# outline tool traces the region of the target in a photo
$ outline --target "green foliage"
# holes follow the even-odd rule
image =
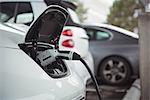
[[[133,31],[135,27],[138,27],[138,14],[137,10],[138,12],[140,8],[142,10],[144,8],[142,4],[137,0],[116,0],[113,4],[113,5],[110,9],[110,13],[107,17],[107,22],[110,24],[118,26],[124,28],[128,30]]]
[[[76,11],[79,17],[79,18],[81,21],[82,22],[88,18],[84,15],[87,13],[87,9],[85,8],[84,7],[82,3],[79,3],[78,6],[79,6]]]
[[[87,11],[87,8],[84,7],[83,3],[78,0],[72,0],[72,1],[77,3],[78,7],[76,10],[76,14],[77,13],[80,20],[82,22],[87,19],[86,15]]]

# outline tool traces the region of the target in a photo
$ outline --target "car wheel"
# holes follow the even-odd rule
[[[100,67],[99,70],[99,74],[102,82],[110,85],[119,85],[126,84],[129,79],[130,79],[131,71],[129,63],[124,59],[120,57],[110,57],[106,59],[101,63],[102,64],[98,67]]]

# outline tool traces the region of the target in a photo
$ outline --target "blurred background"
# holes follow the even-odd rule
[[[60,46],[62,49],[79,51],[83,58],[92,66],[91,69],[96,77],[99,83],[99,87],[102,91],[101,90],[103,100],[121,100],[132,86],[132,84],[139,76],[139,64],[140,60],[139,55],[139,35],[140,31],[138,25],[139,17],[144,11],[144,6],[140,0],[66,0],[69,1],[74,2],[77,8],[73,14],[71,10],[72,16],[77,14],[81,23],[72,22],[74,18],[70,17],[71,18],[68,22],[61,35],[63,37],[60,42]],[[97,98],[96,92],[93,85],[89,79],[84,81],[87,86],[87,100],[96,100]],[[12,23],[17,23],[17,13],[9,13],[15,16],[16,18],[10,18],[13,20],[8,20],[8,22],[15,21]],[[87,75],[84,70],[81,72],[79,71],[80,67],[79,64],[76,64],[79,68],[76,67],[77,71],[85,75],[81,75],[84,79]],[[34,11],[37,17],[39,9],[36,5],[37,10]],[[0,15],[0,19],[3,20],[3,17],[1,12]],[[6,9],[1,10],[0,7],[0,11],[5,12]],[[29,23],[25,23],[25,25],[31,25]],[[17,12],[21,13],[20,8]],[[25,7],[24,11],[25,10],[30,7]],[[1,21],[6,23],[7,21]],[[30,20],[31,23],[34,20]],[[11,6],[7,5],[9,9],[9,7]],[[71,19],[71,24],[70,22]]]
[[[134,32],[138,33],[138,28],[137,30],[138,23],[137,25],[137,20],[139,13],[141,13],[144,7],[140,1],[138,0],[73,0],[79,4],[79,7],[77,11],[81,20],[81,21],[88,22],[105,23],[106,23],[118,26]]]

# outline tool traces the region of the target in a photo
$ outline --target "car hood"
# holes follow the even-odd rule
[[[65,23],[68,17],[68,13],[67,10],[59,6],[55,5],[51,6],[50,6],[37,18],[38,19],[34,21],[26,35],[25,40],[25,42],[37,41],[38,42],[44,42],[56,45],[57,44],[58,44],[59,39]]]

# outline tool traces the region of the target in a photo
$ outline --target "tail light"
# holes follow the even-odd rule
[[[74,47],[74,43],[73,40],[69,39],[68,40],[64,40],[62,43],[62,46],[69,47],[69,48],[73,48]]]
[[[62,35],[69,36],[73,36],[73,34],[72,30],[68,29],[66,31],[65,29],[62,33]]]

